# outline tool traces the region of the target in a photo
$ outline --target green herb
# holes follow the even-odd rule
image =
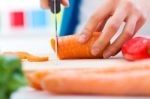
[[[22,70],[21,60],[18,58],[14,56],[6,56],[0,55],[0,99],[9,99],[9,98],[11,94],[12,93],[18,89],[19,87],[27,85],[26,84],[26,79],[25,81],[24,76]]]

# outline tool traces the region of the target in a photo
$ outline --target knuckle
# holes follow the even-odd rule
[[[125,31],[126,35],[128,35],[130,37],[134,36],[133,35],[133,33],[130,29],[126,29]]]
[[[91,30],[88,26],[86,26],[83,31],[82,34],[89,35],[90,35],[92,31]]]

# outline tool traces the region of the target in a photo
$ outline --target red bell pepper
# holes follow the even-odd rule
[[[148,58],[150,57],[150,39],[142,37],[138,37],[134,38],[128,41],[123,45],[122,49],[122,53],[125,59],[130,60],[132,61],[137,60]]]

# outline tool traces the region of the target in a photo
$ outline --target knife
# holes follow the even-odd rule
[[[56,57],[58,57],[58,22],[57,15],[61,10],[61,1],[59,0],[50,0],[50,7],[51,11],[54,15],[54,19],[55,23],[54,21],[55,27],[54,26],[55,30],[54,28],[55,31],[55,41],[56,41],[55,45],[56,53]]]

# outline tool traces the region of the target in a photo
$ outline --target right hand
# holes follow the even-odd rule
[[[42,8],[46,9],[50,8],[49,0],[40,0],[40,4]],[[62,5],[66,7],[70,6],[69,5],[69,0],[61,0]]]

